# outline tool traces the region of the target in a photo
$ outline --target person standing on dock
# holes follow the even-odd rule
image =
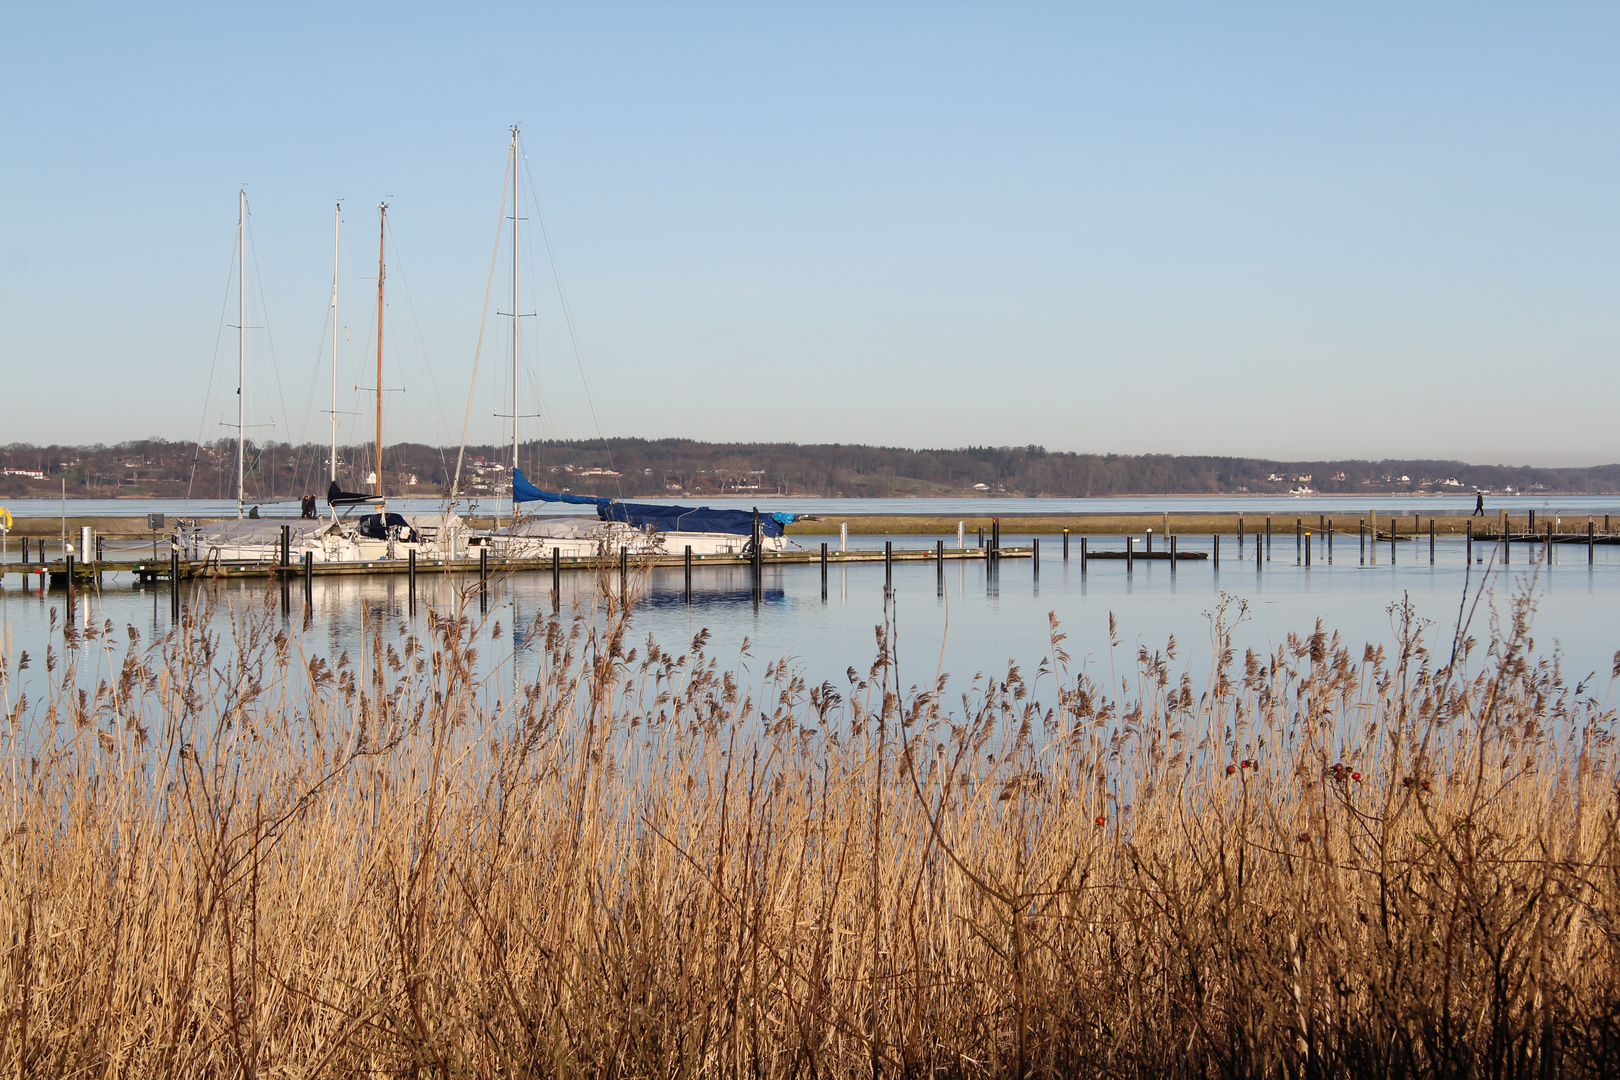
[[[1471,516],[1485,516],[1485,511],[1483,491],[1476,490],[1476,506]]]

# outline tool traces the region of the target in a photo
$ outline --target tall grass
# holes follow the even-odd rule
[[[1215,614],[1211,653],[1180,672],[1175,644],[1106,672],[1076,671],[1054,620],[1047,660],[955,686],[899,687],[887,628],[877,628],[874,662],[839,685],[811,686],[783,662],[755,675],[713,656],[703,633],[678,653],[633,637],[630,617],[617,605],[545,619],[527,645],[539,674],[519,684],[475,653],[481,628],[461,610],[429,612],[420,626],[371,624],[352,656],[305,657],[268,604],[232,618],[202,610],[150,645],[107,624],[74,630],[41,660],[50,690],[36,705],[7,670],[0,897],[0,1067],[17,1076],[1010,1076],[1613,1075],[1620,1050],[1620,894],[1614,714],[1532,652],[1522,600],[1487,643],[1448,642],[1437,656],[1405,608],[1397,650],[1354,655],[1321,626],[1268,655],[1234,655],[1230,605]],[[77,689],[93,663],[108,664],[94,691]]]

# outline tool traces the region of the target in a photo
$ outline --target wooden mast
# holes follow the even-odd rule
[[[382,512],[384,496],[383,467],[382,408],[383,383],[382,379],[384,312],[384,244],[386,232],[386,202],[379,205],[379,260],[377,306],[377,353],[375,427],[376,436],[375,453],[376,480],[375,497],[379,512]]]

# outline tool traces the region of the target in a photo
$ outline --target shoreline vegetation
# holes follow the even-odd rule
[[[1523,493],[1540,495],[1620,493],[1620,464],[1562,468],[1519,467],[1424,459],[1282,461],[1257,458],[1155,454],[1127,455],[1049,451],[1041,445],[915,449],[848,444],[710,443],[684,439],[614,438],[578,441],[538,440],[522,444],[519,459],[527,477],[541,488],[614,498],[865,497],[1285,495],[1303,487],[1324,495]],[[0,498],[100,497],[235,498],[237,449],[234,439],[200,443],[152,438],[110,445],[64,446],[0,445]],[[496,446],[440,447],[400,442],[384,449],[386,490],[435,496],[449,490],[461,459],[460,493],[481,499],[509,489],[510,450]],[[249,440],[243,448],[248,502],[290,501],[326,490],[330,447],[320,444]],[[339,478],[348,490],[369,490],[374,452],[368,444],[338,448]]]
[[[1296,526],[1320,536],[1330,521],[1340,541],[1358,536],[1358,522],[1373,528],[1374,512],[1349,506],[1343,514],[1273,514],[1197,512],[1112,514],[1104,512],[1065,514],[1040,513],[962,514],[824,514],[786,526],[789,536],[837,536],[845,523],[851,535],[954,535],[961,521],[971,546],[979,528],[987,533],[998,519],[1003,533],[1060,536],[1065,529],[1074,537],[1140,535],[1151,529],[1157,534],[1199,537],[1236,535],[1241,517],[1246,539],[1265,532],[1268,517],[1274,538],[1292,535]],[[1495,510],[1482,517],[1458,513],[1424,514],[1418,506],[1411,512],[1376,512],[1376,527],[1386,541],[1392,525],[1400,537],[1425,537],[1432,521],[1437,536],[1462,537],[1472,528],[1475,538],[1496,536],[1504,516]],[[1604,537],[1620,522],[1620,499],[1616,499],[1615,514],[1562,514],[1538,511],[1535,519],[1538,536],[1551,522],[1558,536],[1584,537],[1589,519],[1597,536]],[[106,538],[151,539],[152,533],[141,516],[68,516],[65,520],[66,536],[77,537],[79,526],[89,526]],[[65,522],[61,516],[15,517],[9,533],[15,537],[55,539],[61,537]],[[1509,529],[1517,536],[1531,532],[1531,519],[1523,512],[1507,515]],[[509,520],[478,515],[465,519],[472,528],[492,528]],[[197,520],[224,521],[232,518],[209,516]],[[266,515],[262,520],[272,522],[290,519]]]
[[[134,627],[65,625],[60,643],[0,674],[6,718],[0,822],[1,1061],[16,1074],[409,1076],[1611,1076],[1620,1051],[1620,843],[1612,683],[1574,685],[1534,647],[1528,598],[1438,633],[1396,604],[1397,646],[1360,650],[1319,624],[1265,654],[1235,655],[1230,636],[1247,612],[1233,599],[1212,612],[1210,641],[1073,663],[1054,617],[1047,656],[1034,667],[969,676],[899,669],[891,621],[876,627],[873,661],[838,684],[807,685],[788,662],[712,655],[705,632],[675,650],[642,639],[606,578],[597,604],[536,621],[523,645],[532,679],[511,670],[509,628],[466,602],[412,625],[368,622],[353,654],[310,656],[264,591],[236,610],[187,610],[178,629],[148,643]]]

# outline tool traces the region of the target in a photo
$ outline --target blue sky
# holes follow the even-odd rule
[[[473,359],[497,223],[509,125],[518,123],[579,345],[570,344],[545,247],[527,247],[522,391],[525,434],[875,443],[909,446],[1041,443],[1052,449],[1316,457],[1448,457],[1480,462],[1594,464],[1619,460],[1620,322],[1620,8],[1612,5],[1000,4],[51,5],[0,3],[0,380],[2,443],[223,436],[234,411],[233,250],[237,187],[246,183],[252,208],[251,421],[262,437],[325,438],[332,203],[345,199],[341,411],[369,411],[364,364],[373,337],[377,202],[390,202],[388,345],[388,437],[455,443],[469,410],[472,441],[504,441],[506,320],[491,318],[470,411]],[[20,389],[29,373],[72,379],[71,392]],[[369,439],[369,421],[345,415],[345,438]]]

